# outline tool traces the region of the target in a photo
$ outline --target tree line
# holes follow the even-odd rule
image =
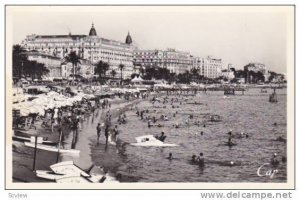
[[[150,80],[155,79],[159,80],[163,79],[170,83],[174,82],[179,83],[189,84],[191,82],[213,83],[218,82],[222,80],[228,81],[226,77],[221,76],[214,79],[208,78],[201,75],[199,69],[193,68],[182,73],[177,74],[169,71],[169,69],[156,66],[149,66],[144,68],[140,66],[139,67],[138,73],[131,74],[131,78],[134,78],[135,76],[139,76],[145,80]],[[22,78],[26,78],[30,77],[32,80],[41,78],[49,73],[49,69],[46,68],[44,64],[29,60],[25,50],[19,45],[13,45],[13,77],[18,80]],[[233,68],[230,70],[234,71],[235,78],[230,82],[237,82],[239,78],[244,78],[246,82],[251,83],[265,82],[269,82],[273,80],[278,74],[274,72],[269,71],[270,76],[266,81],[263,73],[259,71],[258,72],[250,71],[246,69],[242,70],[236,70]],[[94,75],[98,75],[98,81],[104,82],[108,79],[107,75],[107,71],[111,70],[110,71],[110,76],[114,78],[117,74],[115,69],[110,70],[110,66],[107,62],[100,60],[95,65]],[[73,78],[75,78],[79,69],[78,64],[81,64],[81,58],[75,51],[71,51],[64,59],[64,61],[72,63],[73,71],[72,69]],[[121,85],[123,82],[123,72],[125,68],[125,65],[121,63],[118,67],[120,71],[120,77]]]
[[[39,63],[35,61],[28,60],[28,57],[25,50],[19,45],[14,45],[13,48],[13,53],[12,68],[13,76],[15,80],[19,80],[22,78],[31,78],[32,80],[36,79],[40,79],[43,76],[49,73],[49,69],[47,69],[43,63]]]
[[[49,74],[49,69],[42,63],[37,63],[39,62],[29,60],[25,49],[19,45],[13,45],[13,75],[14,79],[18,80],[22,78],[31,78],[32,80],[37,79],[41,79],[45,75]],[[188,70],[183,73],[177,74],[171,73],[169,69],[156,66],[153,67],[139,68],[139,74],[132,74],[131,78],[136,76],[140,76],[145,80],[149,80],[156,79],[158,80],[163,79],[169,82],[187,83],[187,84],[193,81],[199,82],[200,81],[211,81],[211,79],[205,77],[200,75],[199,74],[197,69]],[[107,71],[110,70],[110,65],[106,62],[101,60],[95,64],[94,74],[98,76],[98,81],[103,82],[107,81]],[[71,51],[63,60],[71,63],[73,68],[72,73],[73,81],[76,76],[79,69],[78,65],[81,64],[81,58],[75,51]],[[121,63],[118,67],[120,71],[120,77],[121,85],[123,82],[123,73],[125,65]],[[112,69],[110,72],[111,77],[115,78],[117,73],[115,69]]]

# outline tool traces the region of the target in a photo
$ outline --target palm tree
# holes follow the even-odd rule
[[[114,78],[116,74],[116,72],[117,71],[113,70],[111,72],[112,77]]]
[[[193,79],[198,81],[199,77],[199,72],[198,74],[199,70],[200,69],[194,68],[193,67],[190,71],[192,75]]]
[[[145,69],[141,66],[140,65],[139,72],[141,75],[141,77],[144,77],[145,73]]]
[[[99,79],[103,76],[101,75],[105,75],[107,70],[109,69],[109,64],[100,60],[96,65],[95,71],[96,72],[94,73],[99,75]]]
[[[119,68],[121,72],[121,84],[122,86],[123,76],[123,70],[125,66],[124,64],[121,64],[120,63]]]
[[[28,63],[27,55],[24,53],[26,52],[24,48],[19,45],[14,45],[13,48],[13,76],[19,78],[20,80],[23,74],[23,66],[24,66],[27,61]]]
[[[65,58],[65,59],[67,62],[71,62],[73,66],[73,82],[76,74],[75,66],[76,67],[78,63],[82,63],[80,61],[80,56],[77,55],[75,51],[71,51]]]

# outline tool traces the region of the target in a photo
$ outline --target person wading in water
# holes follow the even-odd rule
[[[96,128],[97,132],[97,144],[99,144],[99,142],[101,131],[101,126],[99,122]]]

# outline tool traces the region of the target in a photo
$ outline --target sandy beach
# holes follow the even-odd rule
[[[81,128],[79,131],[80,138],[77,143],[75,148],[81,150],[79,157],[74,157],[67,155],[60,154],[58,157],[58,153],[41,150],[37,150],[36,166],[36,170],[49,170],[49,166],[61,161],[72,160],[77,164],[85,170],[93,164],[103,167],[113,173],[117,171],[109,163],[116,159],[113,158],[118,156],[121,150],[110,144],[108,149],[107,158],[105,158],[100,162],[93,163],[94,157],[93,152],[95,148],[92,144],[90,140],[95,140],[96,136],[96,129],[97,123],[103,123],[106,111],[99,108],[93,113],[91,112],[86,113],[82,122]],[[23,143],[19,142],[13,142],[13,181],[18,182],[50,182],[47,180],[38,178],[33,171],[33,160],[34,150],[33,148],[25,147]],[[36,129],[31,129],[25,130],[19,129],[15,130],[15,135],[20,136],[39,136],[51,141],[59,141],[59,136],[58,129],[56,126],[52,134],[50,127],[46,128],[41,126],[42,121],[36,121],[35,124]],[[111,105],[110,112],[112,116],[112,123],[115,124],[119,115],[130,109],[135,104],[145,100],[143,99],[130,100],[130,101],[116,97],[112,99],[108,99]],[[66,125],[61,129],[65,137],[64,146],[67,149],[71,148],[72,142],[72,130]],[[102,148],[104,137],[103,132],[100,139],[100,144],[97,145],[97,148]],[[83,126],[88,125],[88,130]]]

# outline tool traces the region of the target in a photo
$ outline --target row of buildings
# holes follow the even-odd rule
[[[49,77],[69,77],[72,73],[72,65],[64,60],[64,59],[70,52],[75,51],[82,61],[77,67],[77,73],[82,76],[88,78],[94,75],[94,66],[101,60],[108,63],[110,68],[106,75],[110,75],[113,69],[116,73],[116,77],[120,77],[121,73],[119,67],[120,64],[124,65],[123,72],[123,78],[130,78],[132,73],[138,73],[138,68],[156,67],[160,67],[169,69],[171,73],[183,73],[192,69],[197,68],[199,74],[209,78],[216,78],[222,75],[222,60],[211,57],[195,57],[188,52],[178,51],[174,49],[158,50],[139,50],[133,42],[129,31],[124,42],[106,39],[98,36],[93,23],[88,35],[72,35],[71,33],[67,35],[29,35],[23,40],[21,44],[27,51],[29,60],[35,60],[46,65],[50,69]]]

